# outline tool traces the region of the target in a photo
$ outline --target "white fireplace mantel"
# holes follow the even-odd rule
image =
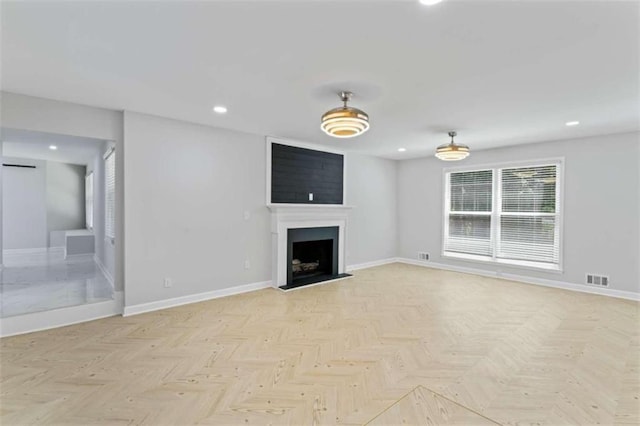
[[[321,227],[338,227],[338,273],[345,273],[346,267],[345,263],[346,231],[349,213],[352,207],[343,205],[320,205],[298,204],[268,204],[271,214],[272,252],[272,283],[276,288],[287,284],[287,237],[289,229]]]

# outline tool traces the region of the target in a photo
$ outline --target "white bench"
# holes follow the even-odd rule
[[[65,257],[76,255],[91,254],[95,253],[95,238],[93,232],[89,230],[84,229],[82,230],[72,230],[52,231],[50,234],[50,247],[63,247],[65,251]]]

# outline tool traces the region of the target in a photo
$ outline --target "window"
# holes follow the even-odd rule
[[[85,177],[85,208],[86,228],[90,230],[93,229],[93,171]]]
[[[447,256],[548,269],[560,270],[560,160],[541,164],[447,172],[445,182],[445,210],[443,254]]]
[[[115,153],[113,150],[107,154],[105,158],[105,236],[108,238],[114,239],[115,235]]]

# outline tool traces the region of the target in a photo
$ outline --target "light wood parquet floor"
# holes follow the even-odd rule
[[[373,426],[380,426],[392,424],[427,425],[461,425],[494,426],[500,424],[459,404],[452,400],[427,389],[422,386],[418,386],[407,395],[399,400],[393,405],[381,413],[366,425]]]
[[[639,303],[402,264],[394,264],[357,271],[352,279],[286,293],[271,289],[125,318],[117,317],[0,340],[0,424],[128,424],[161,425],[213,424],[369,424],[476,424],[491,421],[501,424],[561,425],[566,424],[640,424],[640,348]],[[435,405],[445,412],[425,418],[424,411]]]

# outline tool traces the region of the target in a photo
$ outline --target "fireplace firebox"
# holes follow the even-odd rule
[[[312,228],[295,228],[287,230],[287,284],[280,287],[284,290],[343,277],[348,275],[338,273],[338,249],[339,227],[314,227]]]

